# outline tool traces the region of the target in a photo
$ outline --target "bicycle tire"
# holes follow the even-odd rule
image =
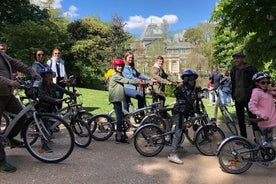
[[[152,115],[149,115],[144,118],[143,119],[141,122],[141,126],[147,124],[151,123],[155,124],[159,126],[163,132],[167,131],[168,127],[168,126],[164,120],[164,119],[154,114],[150,114]]]
[[[214,125],[205,125],[207,126],[203,126],[196,132],[194,141],[196,147],[201,154],[208,156],[214,156],[217,154],[217,150],[219,145],[225,138],[225,136],[222,130],[216,126]]]
[[[93,114],[89,112],[85,111],[79,111],[77,115],[77,117],[83,121],[88,124],[89,119],[93,117]]]
[[[162,131],[159,127],[155,125],[154,125],[149,124],[145,125],[136,131],[134,138],[134,144],[135,148],[139,154],[140,154],[147,157],[152,157],[158,154],[163,150],[165,143],[165,139],[163,135],[162,136]]]
[[[234,137],[236,138],[231,138],[227,141],[222,144],[217,155],[221,169],[225,172],[232,174],[240,174],[248,170],[252,165],[253,152],[248,152],[240,154],[240,151],[247,151],[252,148],[252,146],[250,142],[244,139],[239,137]]]
[[[75,143],[78,147],[82,147],[84,148],[90,145],[90,144],[92,140],[92,134],[88,125],[83,121],[79,119],[76,119],[76,120],[70,123],[70,125],[74,134],[75,138]]]
[[[29,153],[35,158],[41,161],[48,163],[57,163],[62,161],[69,157],[72,152],[74,148],[74,135],[69,125],[62,119],[55,115],[46,113],[42,113],[37,116],[40,122],[40,126],[38,128],[34,118],[30,118],[26,123],[23,129],[23,139],[26,147]],[[59,131],[52,131],[47,127],[47,123],[51,121],[52,122],[54,121],[58,123],[60,128]],[[44,149],[42,148],[42,142],[46,142],[53,152],[49,153]],[[42,130],[47,139],[47,140],[44,139],[41,132]]]
[[[221,111],[224,122],[231,133],[233,135],[238,135],[237,123],[235,121],[232,117],[227,109],[228,108],[223,108],[225,109]]]
[[[113,135],[115,128],[114,124],[115,122],[109,115],[103,114],[99,114],[101,115],[96,115],[91,118],[88,123],[89,127],[92,134],[92,138],[96,140],[97,141],[103,141],[107,140]]]
[[[8,127],[10,119],[9,118],[5,113],[3,113],[1,118],[0,125],[0,134],[4,134],[7,127]]]

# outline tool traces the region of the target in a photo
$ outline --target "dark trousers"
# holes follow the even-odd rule
[[[116,116],[116,121],[117,131],[119,132],[123,132],[122,124],[123,114],[124,116],[122,106],[122,102],[112,102],[112,104],[113,104]]]
[[[246,138],[247,138],[246,126],[245,121],[245,108],[247,112],[249,118],[256,118],[256,116],[249,111],[248,106],[248,102],[241,102],[235,101],[236,114],[237,116],[240,132],[240,135]],[[250,123],[252,124],[253,134],[255,130],[259,130],[259,129],[256,123]]]
[[[157,94],[153,94],[152,99],[153,97],[153,103],[158,102],[162,103],[160,104],[162,108],[163,107],[164,107],[166,99],[163,95]]]
[[[62,82],[61,81],[65,78],[63,77],[57,77],[57,83],[60,87],[65,88],[66,87],[66,83]],[[62,91],[56,91],[56,96],[58,99],[62,99],[64,94]],[[61,109],[62,107],[62,103],[60,103],[56,105],[58,109]]]

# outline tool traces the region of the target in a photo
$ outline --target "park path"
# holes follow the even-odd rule
[[[185,150],[180,153],[180,157],[185,161],[183,165],[173,164],[166,159],[169,152],[169,147],[166,147],[158,156],[149,158],[141,156],[137,153],[132,143],[130,144],[116,144],[113,138],[104,142],[98,142],[94,141],[89,147],[85,149],[76,147],[70,157],[66,160],[57,164],[46,164],[35,159],[23,148],[10,149],[6,147],[7,155],[7,160],[18,168],[17,172],[8,174],[4,173],[0,173],[0,184],[69,184],[73,183],[84,184],[108,184],[112,183],[121,184],[223,184],[249,184],[270,184],[275,183],[276,178],[275,173],[276,169],[267,169],[254,165],[245,173],[238,175],[227,174],[221,171],[216,157],[210,157],[199,154],[195,147],[185,141],[184,146]]]

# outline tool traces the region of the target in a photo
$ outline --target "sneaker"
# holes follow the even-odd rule
[[[0,172],[5,172],[9,173],[14,172],[16,171],[16,167],[12,166],[12,165],[5,161],[4,161],[0,163]]]
[[[52,153],[53,151],[48,145],[46,142],[44,143],[43,143],[41,148],[44,152],[48,153]]]
[[[257,165],[264,168],[273,168],[272,163],[273,162],[256,162]]]
[[[177,154],[173,153],[175,154],[169,154],[168,159],[169,161],[179,164],[183,164],[183,161],[179,158]]]
[[[21,147],[25,147],[25,146],[24,142],[17,140],[13,138],[11,139],[10,140],[11,148],[19,147],[23,148]]]

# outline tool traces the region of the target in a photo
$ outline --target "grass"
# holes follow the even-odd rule
[[[113,109],[113,105],[109,103],[108,98],[108,91],[95,90],[91,89],[81,88],[77,88],[78,93],[79,93],[83,94],[79,97],[80,102],[82,102],[85,109],[93,114],[106,113],[107,113]],[[209,117],[212,117],[214,113],[214,106],[210,106],[209,104],[209,100],[207,99],[203,99],[204,104],[209,115]],[[175,102],[175,98],[171,97],[167,97],[166,100],[166,104],[169,104]],[[235,107],[231,107],[227,109],[231,112],[229,113],[235,114]],[[137,109],[137,101],[134,99],[132,99],[133,104]],[[219,118],[221,115],[219,111],[218,116]],[[146,100],[150,102],[150,97]]]

